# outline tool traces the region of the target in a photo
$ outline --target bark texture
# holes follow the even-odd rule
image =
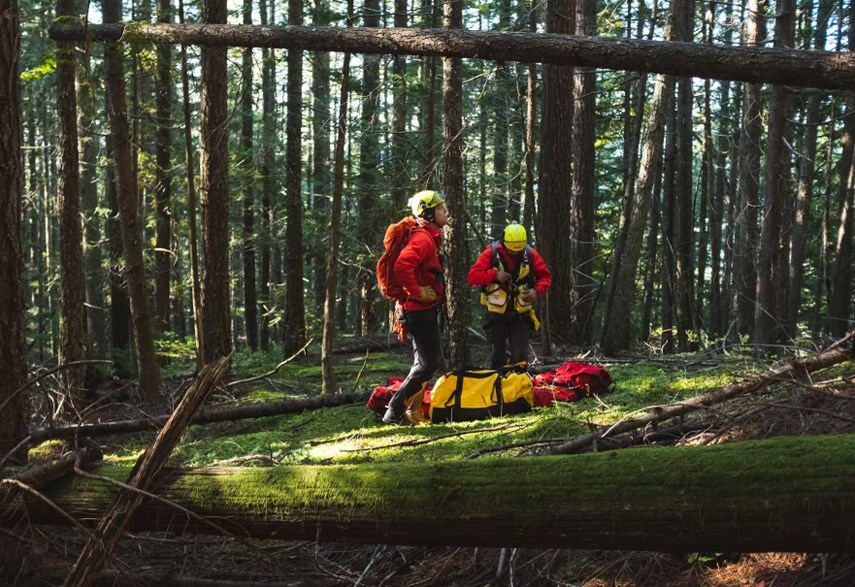
[[[23,399],[17,391],[25,379],[23,324],[23,288],[21,228],[23,174],[20,96],[18,69],[20,44],[18,8],[17,0],[0,0],[0,275],[4,276],[4,284],[0,291],[0,331],[4,332],[0,340],[0,362],[5,372],[0,381],[0,404],[12,398],[6,409],[0,411],[0,455],[5,455],[22,440],[26,433],[26,424]],[[25,462],[27,458],[26,446],[18,449],[11,460],[15,462]]]

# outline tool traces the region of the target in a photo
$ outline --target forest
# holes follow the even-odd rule
[[[223,472],[224,484],[255,473],[271,476],[245,485],[296,484],[283,510],[310,506],[318,527],[289,518],[270,527],[257,515],[278,498],[249,493],[246,512],[212,498],[204,503],[229,521],[215,533],[198,520],[189,532],[229,534],[229,522],[257,539],[272,533],[294,540],[304,557],[336,558],[309,552],[311,541],[460,548],[494,547],[485,571],[467,576],[455,550],[435,554],[424,584],[513,584],[514,554],[530,548],[521,584],[551,584],[582,575],[531,573],[543,556],[567,571],[566,549],[557,529],[538,540],[543,518],[508,500],[520,525],[508,527],[488,515],[471,531],[459,526],[466,515],[449,511],[445,530],[387,522],[382,533],[330,509],[356,507],[343,495],[317,506],[295,478],[320,493],[344,479],[370,492],[394,493],[372,480],[413,459],[405,479],[420,477],[432,462],[431,478],[443,487],[468,456],[498,452],[467,467],[458,490],[465,493],[515,456],[561,455],[641,444],[670,446],[837,434],[839,446],[851,444],[853,297],[853,203],[855,192],[855,1],[466,0],[171,1],[0,0],[0,326],[8,334],[0,339],[0,497],[10,512],[29,502],[33,522],[65,525],[114,496],[81,471],[84,447],[116,457],[119,481],[141,475],[143,486],[160,474],[148,459],[170,461],[177,486],[194,483],[195,466],[231,467],[247,459],[275,472]],[[536,307],[541,324],[529,350],[532,372],[576,358],[606,365],[628,396],[597,396],[598,407],[559,406],[547,416],[499,419],[494,426],[386,431],[364,411],[367,390],[406,370],[411,357],[390,332],[394,310],[378,290],[375,269],[387,226],[409,214],[407,199],[424,188],[443,193],[452,219],[443,234],[445,296],[441,324],[449,369],[486,363],[479,292],[465,281],[470,264],[512,221],[521,224],[552,272],[552,286]],[[692,564],[730,552],[802,552],[809,579],[826,585],[826,558],[817,580],[812,552],[851,553],[851,488],[827,480],[819,464],[851,480],[855,463],[819,438],[794,449],[815,457],[800,492],[820,485],[846,513],[838,519],[806,506],[804,527],[783,503],[773,524],[747,514],[742,540],[735,540],[712,495],[702,538],[668,541],[688,513],[648,530],[650,543],[606,533],[556,509],[556,517],[591,533],[583,548],[623,551],[696,551]],[[306,584],[419,583],[375,575],[416,554],[379,548],[349,552]],[[125,584],[126,574],[101,568],[126,527],[102,521],[102,546],[86,546],[83,532],[69,549],[83,552],[64,584]],[[788,453],[787,440],[753,449],[678,459],[688,472],[711,460],[721,471]],[[78,484],[38,492],[27,467],[70,453]],[[558,488],[573,485],[523,458],[505,491],[538,492],[517,480],[541,477]],[[34,578],[32,565],[0,559],[0,579],[13,584],[55,584],[56,576]],[[632,583],[619,573],[580,585],[648,584],[665,563],[648,558]],[[399,447],[440,442],[446,435],[473,435],[456,449],[407,453]],[[599,460],[572,465],[604,483],[616,483]],[[632,436],[652,425],[674,428],[662,442]],[[414,485],[383,507],[404,509],[424,488]],[[789,468],[758,473],[756,484],[786,483]],[[855,562],[835,560],[841,586],[851,584]],[[41,499],[73,512],[63,522],[37,505]],[[6,514],[0,527],[15,543],[16,514]],[[447,582],[441,574],[446,554],[459,574]],[[736,504],[762,498],[753,488],[732,498]],[[278,453],[265,434],[292,439]],[[316,442],[330,447],[326,457],[304,448]],[[169,524],[139,524],[135,528],[162,532]],[[173,488],[176,503],[200,504]],[[168,515],[146,502],[151,520]],[[778,533],[783,518],[793,525],[791,533]],[[235,433],[230,449],[215,440]],[[631,520],[613,526],[632,535]],[[779,409],[780,420],[755,417]]]

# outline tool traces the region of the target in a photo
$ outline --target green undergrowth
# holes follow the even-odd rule
[[[587,398],[575,403],[561,403],[551,408],[539,408],[527,414],[498,418],[486,421],[397,427],[382,424],[378,416],[361,404],[305,411],[300,413],[191,427],[174,452],[172,466],[198,467],[216,463],[243,466],[356,464],[370,462],[431,462],[457,460],[484,455],[513,456],[528,454],[542,444],[560,441],[589,431],[591,426],[613,423],[639,415],[654,407],[718,390],[765,367],[753,365],[745,360],[733,360],[711,364],[679,358],[667,361],[640,361],[636,363],[604,364],[616,383],[614,390],[597,398]],[[230,390],[232,401],[247,403],[317,396],[320,388],[320,367],[316,365],[289,365],[284,366],[275,376],[245,385],[242,390]],[[377,353],[366,362],[364,357],[344,357],[338,375],[349,392],[359,376],[359,391],[366,391],[378,385],[385,385],[389,375],[402,375],[407,371],[406,355],[391,353]],[[144,448],[145,443],[134,443],[109,457],[119,463],[133,462]],[[246,374],[242,364],[235,362],[232,380],[270,371],[275,366],[257,361]]]

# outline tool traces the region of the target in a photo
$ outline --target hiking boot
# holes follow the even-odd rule
[[[405,426],[410,425],[409,421],[403,413],[396,412],[392,407],[388,407],[382,419],[383,423],[391,425]]]

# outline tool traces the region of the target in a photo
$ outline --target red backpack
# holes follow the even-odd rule
[[[539,405],[551,405],[553,401],[567,401],[572,402],[595,394],[599,395],[613,390],[614,382],[606,369],[595,365],[572,362],[566,362],[555,370],[535,375],[533,382],[535,387],[534,392]]]
[[[384,236],[384,251],[377,262],[376,275],[379,289],[382,295],[391,301],[404,302],[407,296],[396,276],[394,270],[395,263],[413,231],[423,229],[412,216],[408,216],[400,221],[389,225]]]

